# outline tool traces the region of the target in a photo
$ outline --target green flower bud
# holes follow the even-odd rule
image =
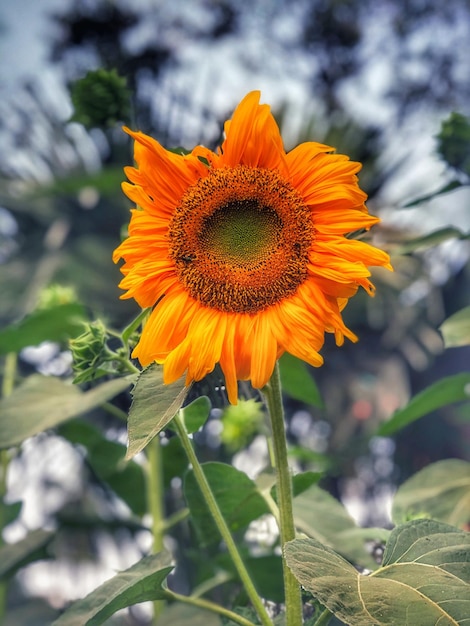
[[[75,112],[70,121],[80,122],[87,128],[108,128],[119,122],[128,122],[130,117],[130,92],[126,86],[126,79],[119,76],[115,70],[108,71],[103,69],[88,72],[86,76],[73,84],[71,91],[71,97]]]
[[[449,165],[469,176],[470,176],[470,119],[458,113],[453,112],[447,119],[442,122],[440,133],[437,137],[438,141],[438,152]]]
[[[247,400],[239,399],[238,405],[231,405],[226,408],[222,417],[222,421],[223,429],[221,435],[221,440],[230,450],[235,451],[243,448],[256,433],[259,432],[263,419],[263,411],[261,403],[251,399]]]
[[[69,343],[73,358],[73,369],[76,375],[74,382],[77,383],[88,382],[107,374],[111,371],[108,361],[110,353],[107,344],[108,335],[105,325],[99,320],[85,324],[85,331],[75,339],[69,341]]]

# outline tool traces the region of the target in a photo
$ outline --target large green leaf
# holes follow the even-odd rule
[[[409,624],[416,626],[452,626],[468,624],[470,612],[470,587],[469,583],[470,535],[451,526],[430,520],[416,520],[393,530],[387,544],[382,567],[368,576],[362,575],[350,564],[331,549],[312,539],[297,539],[285,545],[286,560],[299,582],[332,612],[350,626],[394,626]]]
[[[381,425],[378,431],[378,435],[385,436],[390,435],[418,419],[445,405],[469,399],[470,372],[467,372],[443,378],[430,386],[411,399],[407,406],[395,412],[389,420]]]
[[[387,539],[389,532],[383,529],[373,528],[358,528],[341,503],[327,492],[316,485],[313,485],[294,498],[293,502],[295,526],[307,535],[334,549],[356,565],[370,569],[375,569],[378,565],[366,549],[366,542],[371,541],[383,541]]]
[[[19,322],[0,331],[0,354],[5,354],[9,352],[17,352],[28,346],[35,346],[46,340],[59,342],[75,336],[83,331],[83,321],[86,317],[83,306],[77,303],[66,303],[49,308],[36,310]]]
[[[445,320],[441,325],[439,329],[443,335],[444,343],[446,348],[463,346],[470,344],[470,306],[467,306]]]
[[[427,517],[448,523],[461,528],[466,528],[470,522],[470,463],[457,459],[447,459],[430,465],[417,473],[399,487],[394,499],[392,510],[392,519],[396,525],[417,517]]]
[[[289,396],[306,404],[322,407],[323,403],[319,391],[313,378],[309,373],[306,363],[288,353],[284,353],[279,360],[280,373],[283,391]]]
[[[165,599],[165,593],[161,586],[163,582],[173,568],[171,564],[171,557],[168,553],[164,552],[159,554],[145,557],[136,564],[105,582],[83,599],[76,602],[57,619],[53,622],[53,626],[98,626],[102,624],[117,611],[141,602]]]
[[[0,449],[18,445],[27,438],[54,427],[67,420],[84,414],[108,401],[131,386],[131,378],[121,378],[108,381],[86,392],[82,392],[80,388],[57,378],[38,375],[32,375],[9,396],[0,400]]]
[[[144,448],[173,418],[182,405],[190,388],[185,386],[185,376],[170,385],[163,384],[163,367],[155,364],[144,370],[140,375],[132,392],[133,400],[128,419],[128,429],[129,443],[126,458],[130,459]]]
[[[269,508],[254,482],[244,473],[231,466],[221,463],[211,462],[203,464],[203,470],[213,492],[225,520],[232,531],[237,531],[247,527],[249,523],[264,514],[269,512]],[[195,526],[202,544],[207,545],[220,541],[220,535],[200,491],[191,469],[186,476],[184,486],[184,494],[191,513],[191,519]]]
[[[99,429],[87,422],[77,419],[59,426],[58,433],[72,443],[84,446],[87,452],[87,462],[99,479],[107,483],[113,490],[129,507],[136,515],[141,516],[147,511],[145,481],[143,468],[134,461],[125,461],[126,446],[118,442],[108,440]]]
[[[16,543],[3,545],[0,549],[0,579],[10,576],[18,569],[31,562],[39,559],[46,558],[47,554],[45,549],[54,537],[54,533],[39,529],[29,533],[25,538]]]

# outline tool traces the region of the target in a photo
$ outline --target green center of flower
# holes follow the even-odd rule
[[[282,227],[282,223],[276,212],[269,207],[261,206],[257,200],[243,200],[241,201],[233,201],[226,205],[221,207],[204,220],[199,238],[202,245],[214,258],[218,258],[222,262],[229,262],[241,267],[246,266],[253,268],[258,264],[264,262],[278,242]]]
[[[174,260],[179,281],[192,297],[205,306],[229,313],[256,313],[292,295],[307,276],[308,255],[314,238],[314,231],[310,211],[295,188],[276,171],[239,165],[233,168],[210,169],[206,176],[187,189],[175,211],[169,227],[169,255]]]

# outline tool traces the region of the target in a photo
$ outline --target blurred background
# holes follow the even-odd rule
[[[327,472],[322,485],[343,501],[360,525],[389,525],[389,504],[396,486],[422,467],[443,458],[468,458],[468,405],[444,407],[403,430],[395,439],[372,436],[378,425],[415,394],[442,377],[469,369],[469,348],[444,349],[438,328],[445,318],[470,303],[469,241],[443,236],[437,245],[406,243],[449,226],[465,234],[470,230],[469,175],[446,152],[442,124],[453,113],[470,114],[470,5],[468,0],[196,0],[18,0],[0,4],[0,324],[5,327],[31,312],[51,283],[73,289],[91,320],[98,316],[119,330],[139,312],[132,302],[119,300],[120,271],[110,260],[129,215],[130,204],[120,191],[123,166],[132,163],[132,148],[118,121],[156,137],[166,147],[218,146],[223,122],[248,90],[259,89],[279,122],[287,150],[308,139],[324,142],[364,164],[359,183],[369,195],[369,211],[383,217],[371,240],[392,253],[395,273],[373,272],[378,295],[372,300],[361,294],[345,310],[346,323],[360,336],[359,344],[336,348],[329,338],[324,346],[325,366],[314,373],[325,407],[314,407],[286,398],[290,437],[299,467]],[[63,562],[37,563],[21,571],[10,593],[15,615],[7,624],[45,624],[57,609],[94,588],[112,571],[129,566],[150,544],[149,532],[133,528],[129,508],[105,487],[87,463],[86,454],[63,433],[47,433],[25,443],[9,467],[7,502],[24,501],[19,517],[4,530],[7,542],[20,539],[29,530],[71,521],[75,512],[87,512],[88,528],[73,529],[73,541],[65,542]],[[73,118],[71,87],[92,69],[116,70],[126,81],[132,105],[118,107],[112,124]],[[224,437],[219,422],[224,399],[212,378],[199,387],[211,397],[215,410],[197,440],[206,459],[233,459],[249,471],[263,464],[264,452],[255,428],[242,439]],[[48,342],[22,350],[19,365],[23,377],[34,371],[56,376],[71,376],[71,356],[66,344]],[[110,440],[126,443],[124,425],[97,411],[93,418]],[[146,624],[149,617],[143,609],[135,609],[115,623]],[[451,184],[455,190],[409,207],[409,203]],[[128,396],[119,399],[125,411]]]

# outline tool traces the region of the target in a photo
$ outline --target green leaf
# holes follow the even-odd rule
[[[125,461],[126,446],[120,443],[106,439],[100,430],[87,422],[77,419],[62,425],[58,428],[58,433],[72,443],[84,446],[87,452],[87,462],[99,479],[108,484],[111,488],[129,507],[135,515],[142,516],[147,511],[145,479],[142,467],[133,461]]]
[[[396,525],[418,517],[431,518],[448,523],[463,529],[467,527],[470,522],[470,463],[457,459],[449,459],[440,461],[428,466],[417,473],[399,487],[394,499],[392,509],[392,519]]]
[[[182,409],[182,416],[186,429],[189,434],[196,432],[204,425],[208,418],[211,408],[211,402],[207,396],[201,396]]]
[[[444,344],[446,348],[470,345],[470,306],[467,306],[445,320],[439,328],[443,336]]]
[[[130,459],[145,448],[148,444],[173,418],[182,405],[189,391],[185,384],[185,376],[170,385],[163,384],[163,367],[155,364],[145,369],[140,375],[132,392],[133,399],[128,418],[128,431],[129,441],[126,459]]]
[[[373,528],[358,528],[341,503],[327,492],[316,485],[313,485],[294,498],[293,504],[295,525],[300,530],[310,537],[315,538],[323,544],[331,547],[355,564],[368,569],[375,569],[378,565],[366,549],[366,541],[382,541],[387,539],[389,532],[383,529]]]
[[[211,462],[203,464],[203,470],[220,508],[223,516],[229,527],[233,532],[246,528],[250,522],[270,511],[254,482],[245,473],[223,463]],[[184,492],[187,503],[191,513],[191,519],[195,526],[202,545],[209,545],[220,540],[220,535],[205,502],[202,497],[192,470],[190,470],[185,477]]]
[[[118,610],[146,601],[160,600],[165,598],[165,593],[161,586],[163,582],[173,568],[171,564],[171,557],[166,551],[158,554],[145,557],[136,564],[105,582],[83,599],[76,602],[55,621],[52,626],[98,626],[102,624]]]
[[[22,507],[22,501],[16,501],[12,503],[7,504],[2,500],[0,500],[0,520],[2,520],[3,528],[15,520],[19,515],[21,511]]]
[[[446,626],[467,624],[470,613],[470,595],[468,559],[470,554],[470,535],[451,526],[430,520],[416,520],[392,530],[385,552],[382,567],[368,576],[362,575],[340,556],[314,539],[297,539],[285,545],[285,554],[287,562],[300,584],[309,591],[337,617],[352,626],[394,626],[409,624],[416,626]]]
[[[279,360],[280,372],[283,392],[292,398],[301,402],[319,407],[324,406],[318,389],[312,376],[311,376],[305,363],[299,359],[288,353],[284,353]]]
[[[0,332],[0,354],[5,354],[9,352],[17,352],[28,346],[35,346],[46,340],[62,342],[83,332],[83,322],[86,318],[84,308],[78,303],[59,304],[50,308],[36,310],[19,322],[6,328]]]
[[[456,239],[465,240],[470,238],[470,233],[464,233],[460,230],[454,227],[445,227],[440,229],[419,237],[403,242],[396,248],[395,253],[403,255],[408,254],[417,250],[424,249],[436,246],[441,243],[450,239]]]
[[[428,201],[433,199],[438,196],[447,193],[465,185],[458,180],[453,180],[447,183],[442,187],[435,191],[429,194],[420,197],[404,205],[402,208],[411,208]]]
[[[108,381],[86,392],[82,392],[79,388],[57,378],[38,375],[32,375],[9,396],[0,400],[0,449],[18,445],[27,438],[54,427],[67,420],[84,414],[108,401],[128,388],[132,381],[131,377],[122,378]]]
[[[31,532],[22,540],[14,544],[5,544],[0,549],[0,579],[11,576],[18,569],[33,561],[47,557],[45,549],[54,536],[54,533],[39,529]]]
[[[395,412],[389,420],[381,425],[378,431],[378,435],[383,436],[388,436],[396,432],[409,424],[422,417],[443,406],[468,399],[470,396],[470,373],[463,373],[443,378],[421,392],[411,399],[407,406]]]

